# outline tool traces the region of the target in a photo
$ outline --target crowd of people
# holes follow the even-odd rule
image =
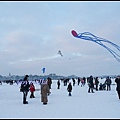
[[[31,98],[35,98],[34,91],[35,93],[35,87],[33,83],[34,82],[29,83],[29,78],[28,80],[29,75],[25,75],[25,76],[21,84],[20,88],[20,92],[23,92],[23,104],[28,104],[27,97],[29,90],[31,92],[30,97]],[[48,77],[49,78],[41,79],[40,83],[41,87],[40,91],[41,90],[40,94],[41,92],[41,102],[43,102],[43,105],[46,105],[48,101],[48,97],[46,96],[50,95],[51,92],[50,92],[52,81],[52,79]]]
[[[60,89],[61,82],[63,82],[63,85],[66,86],[67,86],[68,96],[72,96],[73,85],[74,87],[77,82],[78,87],[81,83],[81,87],[84,87],[87,82],[88,88],[88,93],[96,93],[93,91],[103,90],[110,91],[111,89],[112,80],[111,79],[108,75],[105,80],[104,83],[100,83],[99,78],[97,77],[94,78],[91,74],[90,77],[84,78],[86,77],[80,78],[81,77],[76,78],[72,78],[72,83],[69,78],[61,79],[60,78],[57,82],[57,89]],[[27,97],[29,90],[30,92],[31,93],[29,97],[31,98],[35,98],[35,93],[34,95],[35,90],[36,90],[34,85],[33,82],[30,82],[29,84],[29,78],[28,80],[29,76],[27,75],[26,75],[23,80],[21,84],[20,91],[21,92],[23,92],[23,104],[28,104]],[[50,95],[51,91],[50,91],[52,83],[52,79],[49,77],[47,78],[41,79],[39,83],[40,83],[41,89],[40,87],[41,101],[44,104],[42,105],[47,105],[48,101],[48,96]],[[120,76],[117,76],[115,79],[116,85],[117,85],[116,89],[118,96],[119,100],[120,98]]]

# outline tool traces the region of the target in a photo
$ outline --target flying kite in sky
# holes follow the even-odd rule
[[[115,58],[119,63],[120,61],[120,55],[118,54],[114,51],[102,43],[103,42],[109,43],[110,44],[114,47],[119,51],[120,51],[120,46],[116,45],[115,43],[111,42],[108,40],[101,38],[98,37],[88,32],[81,33],[77,34],[78,33],[74,30],[71,31],[71,32],[74,37],[79,38],[86,40],[92,41],[100,45],[108,50]]]
[[[59,55],[63,56],[62,52],[59,50],[58,53]]]
[[[45,73],[45,68],[42,68],[42,72]]]

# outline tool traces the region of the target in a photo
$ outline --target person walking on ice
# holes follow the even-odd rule
[[[72,89],[72,87],[71,82],[70,82],[67,87],[67,91],[69,92],[68,96],[73,96],[71,95]]]

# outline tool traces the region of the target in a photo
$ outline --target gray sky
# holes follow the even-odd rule
[[[71,33],[72,30],[76,30],[77,33],[88,32],[92,33],[98,37],[106,39],[120,46],[120,2],[96,2],[90,2],[86,1],[80,2],[77,1],[73,2],[56,2],[50,2],[46,1],[40,2],[7,2],[3,1],[5,2],[0,2],[0,61],[0,75],[8,75],[10,71],[11,75],[21,75],[30,74],[43,75],[42,68],[45,67],[46,69],[45,75],[55,73],[58,75],[66,75],[64,76],[73,75],[81,76],[98,75],[109,75],[120,74],[120,64],[107,49],[91,41],[86,41],[82,39],[75,38]],[[62,51],[63,57],[58,54],[59,49]],[[108,44],[111,49],[116,50],[116,49]],[[120,55],[120,51],[115,51],[119,53]]]

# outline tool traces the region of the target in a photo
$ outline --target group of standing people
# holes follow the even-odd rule
[[[99,87],[99,90],[105,90],[105,88],[102,87],[108,87],[106,88],[107,91],[110,91],[111,90],[111,83],[112,83],[112,81],[111,78],[109,76],[108,77],[106,77],[106,79],[103,85],[101,82],[100,85],[99,85],[99,80],[98,80],[98,77],[95,77],[95,81],[93,81],[94,78],[93,78],[92,74],[90,77],[87,78],[88,86],[89,86],[88,93],[90,93],[90,90],[91,92],[94,93],[93,89],[95,89],[96,91],[98,91],[98,84],[100,87]],[[94,85],[95,85],[95,88]],[[104,86],[103,86],[104,85]]]
[[[31,92],[30,97],[31,98],[35,98],[34,91],[35,93],[35,87],[33,83],[31,83],[33,82],[29,83],[28,78],[30,76],[26,75],[25,76],[22,82],[20,89],[21,92],[23,92],[23,104],[28,104],[27,97],[29,90]],[[46,96],[50,95],[51,92],[50,91],[52,82],[51,78],[48,77],[47,79],[43,79],[40,85],[41,85],[41,90],[40,88],[41,92],[40,90],[41,96],[41,102],[43,102],[43,105],[46,105],[48,101],[48,97]]]
[[[88,79],[88,85],[89,87],[88,92],[92,91],[90,92],[94,93],[93,89],[94,87],[93,76],[91,75]],[[117,87],[116,85],[116,89],[118,96],[119,100],[120,98],[120,75],[116,77],[115,80]],[[108,77],[110,76],[106,77],[106,79],[104,83],[105,85],[106,83],[106,88],[107,86],[106,90],[109,91],[111,90],[111,85],[112,81],[110,77]],[[94,89],[98,90],[98,83],[99,85],[98,77],[95,78],[95,82],[96,88]]]
[[[30,89],[31,95],[30,93],[30,98],[35,98],[34,91],[35,93],[35,87],[33,83],[31,83],[33,82],[29,83],[28,78],[30,76],[26,75],[23,80],[22,82],[20,91],[23,92],[23,104],[28,104],[27,97],[29,91]],[[41,97],[41,102],[44,104],[42,105],[46,105],[48,102],[48,94],[49,96],[51,92],[50,91],[52,82],[51,78],[48,77],[48,78],[42,80],[41,85],[40,83],[41,87],[40,91]],[[89,89],[88,87],[88,93],[94,93],[93,88],[94,90],[94,85],[96,85],[95,89],[96,89],[97,92],[98,90],[98,86],[99,82],[98,77],[95,78],[95,82],[93,82],[93,78],[94,79],[92,75],[91,76],[87,78],[88,85]],[[119,100],[120,98],[120,76],[117,76],[115,80],[115,81],[117,85],[116,90],[118,94]],[[112,82],[110,78],[108,76],[105,81],[105,83],[107,86],[107,91],[111,90],[111,84]],[[71,91],[72,93],[72,86],[70,81],[67,87],[68,95],[68,96],[72,96]],[[58,86],[57,89],[60,89],[60,80],[58,80],[57,83]]]

